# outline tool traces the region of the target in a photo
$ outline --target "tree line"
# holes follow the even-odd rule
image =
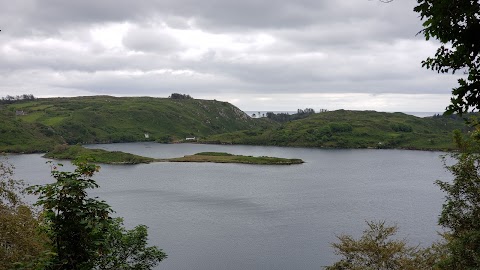
[[[277,122],[286,122],[305,118],[311,115],[315,114],[315,110],[311,108],[307,108],[303,109],[297,109],[297,113],[293,114],[285,113],[281,113],[267,112],[266,115],[267,118]],[[319,112],[325,112],[328,110],[324,109],[320,109]]]
[[[173,93],[167,98],[174,99],[194,99],[189,95],[187,94]]]
[[[18,95],[14,96],[8,95],[5,96],[0,98],[0,103],[9,104],[17,101],[28,100],[34,100],[36,99],[33,94],[21,94],[23,95]]]

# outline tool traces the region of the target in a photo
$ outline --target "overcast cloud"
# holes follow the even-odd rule
[[[373,0],[269,0],[263,1],[195,0],[88,0],[76,1],[54,0],[1,0],[0,18],[0,96],[30,93],[40,97],[85,95],[148,96],[166,97],[173,92],[186,93],[194,97],[229,101],[244,110],[291,110],[308,107],[314,108],[392,111],[443,111],[448,104],[452,87],[456,85],[456,76],[439,74],[421,68],[421,61],[434,54],[438,45],[435,41],[425,41],[421,35],[416,35],[422,28],[418,15],[413,10],[416,0],[396,0],[388,4]]]

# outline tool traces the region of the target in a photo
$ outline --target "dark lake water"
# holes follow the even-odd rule
[[[264,155],[291,158],[302,158],[307,163],[301,165],[281,166],[193,163],[158,163],[128,166],[120,165],[104,165],[95,178],[102,187],[93,193],[109,203],[116,211],[116,215],[124,217],[126,226],[130,228],[137,224],[149,225],[150,243],[163,248],[169,257],[155,269],[243,270],[254,269],[318,269],[333,262],[336,258],[329,243],[336,241],[335,235],[346,233],[358,236],[365,227],[365,220],[385,220],[391,224],[396,223],[400,228],[399,237],[405,237],[413,244],[427,245],[438,238],[437,218],[443,201],[443,194],[433,182],[438,179],[449,180],[451,176],[443,169],[439,152],[395,150],[334,150],[270,147],[181,144],[169,145],[150,143],[132,143],[128,144],[94,145],[89,147],[123,151],[157,158],[176,157],[203,151],[219,151],[247,155]],[[8,158],[16,167],[16,176],[34,184],[52,181],[49,176],[49,167],[40,155],[13,155]]]

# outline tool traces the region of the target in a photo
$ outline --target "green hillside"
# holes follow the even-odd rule
[[[1,129],[13,136],[2,136],[0,140],[0,151],[11,151],[9,144],[31,149],[27,152],[45,150],[45,139],[49,139],[48,135],[53,136],[56,142],[65,142],[69,144],[84,143],[101,143],[142,141],[146,140],[163,142],[180,141],[188,137],[204,137],[209,135],[259,127],[267,122],[249,118],[244,112],[226,102],[206,100],[141,97],[128,97],[92,96],[91,97],[53,98],[17,101],[11,104],[3,104],[0,110],[2,117]],[[41,150],[36,148],[35,144],[42,144]],[[16,134],[25,139],[18,138],[12,134]],[[55,143],[48,148],[52,149]]]
[[[211,136],[205,139],[204,142],[216,143],[291,146],[338,148],[393,148],[416,149],[430,149],[445,150],[454,148],[452,137],[453,129],[467,130],[464,120],[458,117],[437,117],[421,118],[401,113],[387,113],[371,111],[353,111],[339,110],[336,111],[317,113],[303,119],[288,122],[273,128],[260,128]]]
[[[178,99],[167,98],[92,96],[91,97],[53,98],[16,101],[10,104],[0,104],[0,151],[13,152],[44,152],[52,150],[57,144],[100,143],[144,141],[170,142],[183,141],[188,137],[194,137],[201,142],[238,144],[341,148],[386,148],[431,149],[445,150],[454,148],[452,140],[452,131],[456,129],[467,130],[464,120],[458,117],[439,117],[421,118],[401,113],[383,113],[371,111],[348,111],[342,110],[301,115],[305,118],[293,117],[281,123],[266,118],[252,119],[236,107],[226,102],[186,98]]]
[[[0,106],[0,152],[44,152],[50,150],[55,144],[63,143],[63,139],[59,136],[55,134],[54,130],[50,127],[39,123],[29,123],[19,120],[20,116],[16,116],[15,111],[6,110],[5,108]]]

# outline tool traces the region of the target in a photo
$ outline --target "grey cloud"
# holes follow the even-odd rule
[[[238,1],[216,0],[195,1],[191,0],[136,0],[92,0],[76,1],[54,0],[16,0],[3,5],[0,15],[0,59],[1,82],[0,90],[38,86],[37,89],[64,89],[68,92],[81,91],[88,93],[116,94],[167,95],[173,90],[207,95],[238,92],[255,94],[283,93],[287,94],[312,93],[450,93],[450,88],[456,84],[456,76],[442,76],[421,68],[420,61],[434,52],[435,43],[424,41],[421,36],[414,36],[422,27],[417,14],[412,11],[416,0],[398,0],[386,5],[374,0],[340,0],[336,1],[300,0],[296,1],[278,0],[263,1],[253,0]],[[210,46],[198,50],[198,57],[191,59],[184,56],[189,47],[170,33],[168,29],[199,30],[211,34],[220,34],[232,38],[232,46],[247,47],[260,33],[272,38],[272,44],[240,50],[234,48]],[[121,41],[122,48],[115,50],[105,47],[93,40],[90,34],[91,29],[104,26],[110,23],[128,23],[130,28]],[[174,75],[173,71],[191,71],[194,75]]]
[[[109,22],[141,22],[150,19],[154,16],[164,17],[167,21],[179,23],[181,19],[193,19],[203,28],[224,32],[249,29],[266,28],[273,29],[294,28],[332,21],[349,21],[353,22],[359,18],[364,18],[370,16],[380,16],[386,22],[399,17],[398,13],[399,9],[403,11],[407,9],[411,11],[413,0],[403,1],[396,1],[388,5],[378,3],[378,1],[325,1],[303,0],[292,1],[284,0],[259,1],[255,0],[236,1],[214,0],[197,1],[193,0],[167,0],[157,1],[139,0],[135,1],[121,0],[91,0],[75,1],[53,0],[20,0],[9,2],[7,11],[14,20],[4,18],[0,20],[1,24],[39,30],[41,32],[57,32],[59,28],[67,27],[78,24],[91,24]]]
[[[127,36],[123,40],[123,44],[128,48],[135,51],[151,52],[160,53],[166,53],[181,50],[181,46],[175,38],[164,31],[162,32],[151,30],[147,30],[139,28],[129,30]]]

